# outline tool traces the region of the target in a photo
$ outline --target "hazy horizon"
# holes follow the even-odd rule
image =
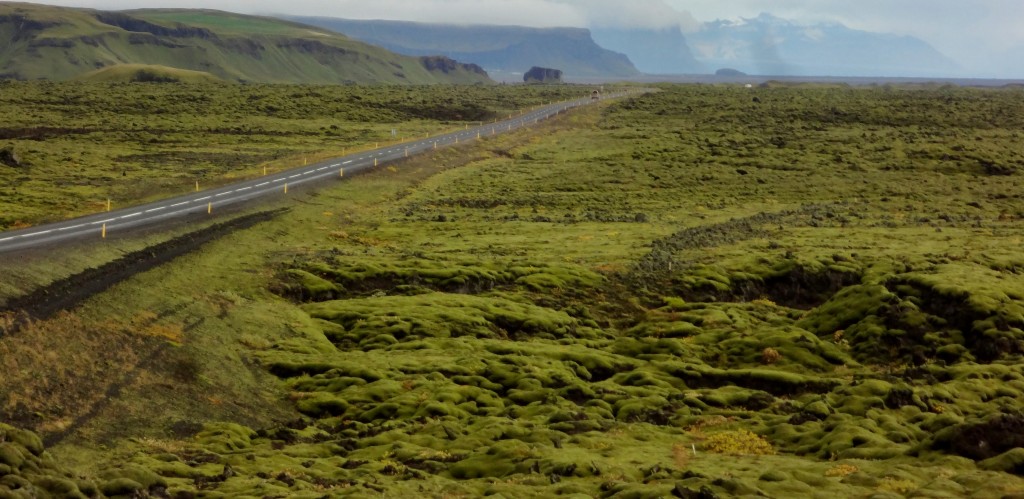
[[[498,24],[540,27],[633,28],[668,28],[677,26],[691,34],[710,21],[752,19],[765,12],[803,25],[838,23],[853,29],[919,38],[958,64],[963,70],[949,77],[987,78],[1024,78],[1024,31],[1017,28],[1024,24],[1024,2],[1017,0],[983,0],[967,2],[963,0],[864,0],[855,3],[835,0],[664,0],[637,0],[627,3],[611,0],[379,0],[370,4],[356,0],[296,0],[285,4],[267,0],[178,0],[170,4],[165,0],[52,0],[31,3],[113,10],[144,8],[209,8],[247,14],[320,16],[353,19],[371,19],[468,24]]]

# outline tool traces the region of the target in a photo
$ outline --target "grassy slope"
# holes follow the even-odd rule
[[[62,462],[89,476],[132,476],[137,482],[221,494],[477,496],[488,492],[520,497],[575,493],[651,497],[706,487],[720,495],[818,496],[904,495],[999,496],[1024,491],[1019,474],[1017,450],[984,461],[1014,444],[1015,430],[972,426],[1020,409],[1024,386],[1020,357],[1022,316],[1020,174],[990,175],[1021,168],[1011,146],[1016,112],[993,124],[986,116],[1020,103],[1018,92],[926,90],[766,89],[755,106],[744,89],[667,86],[661,93],[563,118],[532,136],[501,137],[460,151],[444,150],[303,198],[287,217],[235,235],[181,261],[142,275],[97,298],[73,317],[84,325],[39,324],[39,337],[121,335],[134,341],[171,336],[177,343],[162,362],[144,368],[136,380],[73,440],[55,449]],[[37,406],[51,427],[61,424],[52,407]],[[160,316],[144,327],[129,327],[147,312]],[[229,419],[263,431],[227,424],[201,425]]]
[[[143,63],[211,73],[229,81],[309,83],[396,83],[411,84],[488,82],[487,77],[459,67],[450,72],[430,71],[416,58],[402,56],[320,29],[277,20],[212,11],[134,11],[128,14],[13,3],[0,4],[0,35],[12,41],[0,54],[0,72],[22,79],[44,79],[65,80],[104,66]]]

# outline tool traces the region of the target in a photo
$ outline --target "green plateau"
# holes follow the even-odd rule
[[[428,152],[313,190],[283,195],[239,213],[277,213],[122,281],[51,318],[26,319],[15,309],[0,315],[0,497],[701,497],[1019,497],[1024,491],[1024,159],[1018,146],[1024,122],[1024,90],[933,86],[770,85],[750,89],[727,85],[658,85],[637,96],[603,101],[516,132]],[[292,164],[335,132],[366,144],[384,130],[417,126],[417,134],[508,114],[583,87],[458,87],[477,97],[481,119],[415,115],[408,99],[441,99],[406,89],[264,85],[228,90],[211,105],[243,126],[283,129],[300,123],[247,104],[300,93],[295,106],[335,105],[337,116],[359,116],[366,100],[386,118],[364,125],[324,116],[308,137],[284,134]],[[36,287],[219,222],[200,220],[158,233],[143,232],[0,260],[0,297],[10,303]],[[73,84],[11,83],[25,99],[49,100],[32,127],[56,127],[62,110],[104,113],[104,106],[78,106],[80,99],[119,99],[146,113],[175,101],[188,116],[189,97],[219,84],[122,84],[78,89]],[[64,216],[55,192],[42,192],[45,143],[87,151],[139,126],[124,118],[101,132],[50,135],[13,144],[26,162],[12,207],[33,199],[22,221]],[[77,183],[99,182],[94,197],[119,184],[99,152],[81,157]],[[232,147],[232,134],[211,134],[211,148]],[[278,140],[270,133],[245,137],[251,146]],[[240,161],[217,178],[250,168]],[[26,105],[8,97],[4,111]]]

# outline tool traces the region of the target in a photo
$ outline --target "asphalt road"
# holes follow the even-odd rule
[[[463,143],[527,127],[573,108],[593,103],[589,96],[582,99],[557,103],[539,108],[505,120],[468,128],[460,131],[357,153],[212,189],[195,192],[142,205],[89,215],[60,222],[0,233],[0,253],[56,245],[60,243],[86,239],[97,239],[136,227],[150,226],[192,214],[206,213],[217,215],[224,207],[263,198],[285,195],[289,188],[344,180],[345,176],[383,166],[390,162],[440,147]],[[624,94],[615,94],[603,98],[618,97]]]

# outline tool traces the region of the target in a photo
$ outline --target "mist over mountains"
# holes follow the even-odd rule
[[[965,69],[919,38],[856,30],[837,23],[799,24],[767,13],[754,18],[708,22],[686,32],[679,26],[656,28],[532,28],[505,26],[437,24],[389,21],[294,17],[289,19],[337,31],[351,37],[407,55],[441,55],[482,66],[492,74],[509,73],[519,74],[536,65],[562,69],[568,78],[627,77],[638,74],[711,74],[721,68],[733,68],[752,75],[790,76],[945,77],[962,76]]]
[[[951,60],[923,41],[914,37],[875,33],[851,29],[838,23],[807,25],[801,25],[767,14],[763,14],[756,18],[737,21],[718,21],[707,23],[698,31],[688,35],[688,40],[695,57],[712,67],[731,67],[751,74],[801,76],[885,76],[946,77],[958,74],[962,69]]]

